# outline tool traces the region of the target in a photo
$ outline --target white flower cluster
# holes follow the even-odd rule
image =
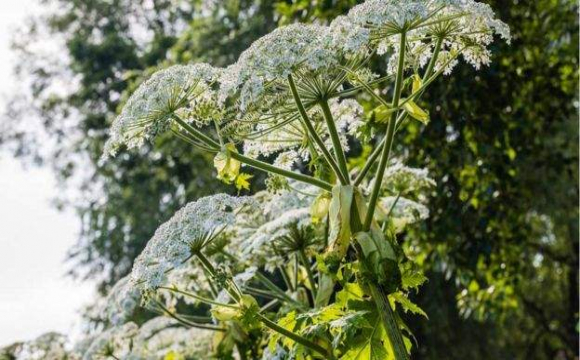
[[[394,161],[387,169],[384,175],[382,189],[393,195],[402,194],[415,193],[419,191],[423,191],[436,186],[436,182],[430,177],[427,169],[413,168],[405,166],[401,161]]]
[[[159,134],[166,131],[172,124],[172,115],[185,109],[196,109],[200,110],[209,107],[216,107],[215,96],[210,87],[211,83],[217,80],[220,74],[219,70],[207,64],[202,63],[193,65],[177,65],[158,71],[142,84],[137,89],[129,98],[118,117],[114,120],[110,132],[110,137],[105,145],[103,157],[114,156],[121,145],[125,145],[129,148],[134,148],[142,146],[144,142],[153,138]],[[202,111],[195,111],[196,114]]]
[[[291,186],[296,190],[289,190],[276,194],[261,192],[255,195],[256,200],[263,203],[264,213],[259,216],[252,214],[241,214],[229,247],[232,251],[239,255],[239,261],[244,264],[256,266],[264,266],[266,270],[272,272],[277,267],[284,263],[284,255],[279,252],[276,246],[276,240],[289,234],[293,228],[304,229],[312,224],[310,212],[310,206],[319,190],[311,186],[306,186],[291,182]]]
[[[403,197],[388,196],[380,199],[380,205],[385,212],[389,215],[389,219],[392,220],[396,230],[399,231],[403,230],[405,226],[427,219],[429,216],[429,211],[426,206],[417,202]]]
[[[140,292],[131,284],[131,280],[128,275],[120,280],[113,286],[109,292],[109,294],[105,300],[104,305],[99,311],[100,315],[107,319],[112,325],[119,325],[125,323],[132,315],[140,302]]]
[[[58,333],[51,332],[39,336],[33,340],[24,343],[20,349],[15,354],[15,360],[55,360],[68,359],[69,356],[67,347],[68,343],[68,339],[63,335]],[[69,357],[74,359],[78,357]]]
[[[221,232],[228,226],[235,224],[235,210],[245,206],[255,207],[256,203],[250,197],[234,197],[224,194],[218,194],[199,199],[188,204],[177,212],[170,220],[160,226],[143,251],[135,261],[131,275],[132,282],[141,290],[146,292],[155,289],[160,286],[165,279],[166,273],[180,266],[197,252],[206,246]]]
[[[406,32],[407,51],[405,65],[409,68],[423,67],[432,55],[434,43],[430,38],[435,37],[445,38],[435,69],[445,66],[444,73],[448,75],[457,63],[452,57],[460,51],[465,60],[477,69],[490,63],[490,53],[487,47],[493,40],[493,35],[496,34],[509,42],[511,38],[509,28],[506,24],[496,19],[493,10],[487,5],[471,0],[369,0],[351,9],[347,16],[336,18],[331,27],[337,29],[337,35],[342,41],[337,41],[345,52],[369,47],[376,48],[378,54],[389,54],[388,73],[394,73],[397,67],[400,37],[402,31]]]
[[[114,326],[104,331],[95,337],[86,351],[83,355],[83,360],[104,360],[112,358],[123,359],[131,359],[130,355],[132,348],[132,338],[138,333],[138,326],[133,323],[127,323],[119,326]]]
[[[308,161],[310,154],[305,142],[307,135],[306,131],[300,122],[296,121],[289,122],[283,119],[279,122],[260,123],[255,126],[254,132],[265,134],[254,139],[247,139],[244,143],[244,153],[250,157],[268,156],[279,153],[274,164],[285,169],[291,169],[299,160]],[[345,151],[349,150],[348,136],[354,136],[364,123],[362,119],[363,115],[363,108],[358,102],[352,99],[345,99],[341,101],[337,99],[330,99],[329,105],[342,146]],[[326,125],[323,120],[322,113],[319,107],[313,107],[307,113],[315,124],[319,135],[326,147],[332,149],[332,141]]]
[[[284,81],[288,75],[299,70],[309,71],[313,72],[338,65],[337,57],[332,45],[328,27],[311,24],[307,25],[301,24],[294,24],[279,28],[257,40],[245,51],[240,56],[238,62],[225,70],[221,80],[220,98],[223,99],[238,91],[240,92],[241,106],[242,110],[246,109],[250,103],[259,100],[265,89],[271,82],[279,80]]]
[[[165,317],[157,317],[148,321],[141,326],[133,340],[134,343],[131,355],[134,359],[167,359],[173,354],[175,358],[200,359],[205,359],[212,346],[212,340],[215,333],[213,331],[194,328],[185,328],[179,325],[175,320]]]

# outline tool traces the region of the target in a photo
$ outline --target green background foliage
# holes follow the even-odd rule
[[[406,233],[402,241],[407,254],[418,260],[429,279],[414,299],[429,314],[429,321],[410,314],[407,319],[417,338],[416,359],[572,359],[578,352],[578,9],[575,2],[563,0],[514,1],[486,1],[512,29],[513,44],[496,43],[493,49],[493,64],[478,72],[462,63],[451,76],[437,81],[419,104],[430,111],[431,121],[427,126],[409,121],[397,138],[396,155],[405,157],[409,166],[428,167],[438,185],[430,196],[430,217],[424,224]],[[24,160],[53,167],[56,176],[81,196],[58,199],[60,205],[76,208],[83,224],[77,246],[70,251],[71,273],[99,280],[102,293],[130,270],[131,265],[157,227],[186,202],[217,191],[233,191],[215,181],[210,158],[177,141],[164,138],[136,154],[123,153],[105,166],[98,163],[109,124],[129,92],[153,71],[173,63],[208,62],[218,66],[230,65],[251,42],[281,24],[329,20],[347,11],[357,1],[319,0],[271,1],[225,0],[212,9],[203,1],[154,1],[151,9],[146,1],[44,0],[56,8],[35,19],[16,36],[14,48],[23,59],[16,71],[31,82],[26,92],[15,96],[2,123],[0,142]],[[51,38],[61,39],[61,55],[69,61],[59,66],[31,51],[31,44]],[[74,82],[74,91],[63,93],[54,90],[55,84]],[[29,123],[38,118],[40,126],[18,126],[23,121]]]

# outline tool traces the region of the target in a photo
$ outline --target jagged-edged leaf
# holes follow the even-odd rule
[[[429,279],[419,271],[407,270],[403,270],[402,273],[402,288],[405,290],[416,289]]]
[[[238,190],[243,190],[241,189],[250,190],[250,184],[248,180],[252,178],[254,176],[253,175],[245,173],[240,173],[236,176],[235,181],[235,185]]]
[[[363,332],[360,337],[361,339],[348,349],[341,358],[343,360],[388,360],[393,359],[387,335],[378,316],[375,316],[373,320],[369,323],[373,324]]]
[[[389,298],[400,304],[404,312],[408,312],[409,311],[414,314],[420,315],[428,318],[427,314],[417,305],[407,298],[407,296],[400,292],[397,292],[389,294]]]

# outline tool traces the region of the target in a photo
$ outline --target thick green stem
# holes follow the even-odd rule
[[[335,160],[330,153],[322,140],[314,128],[303,105],[298,93],[295,83],[291,74],[288,74],[288,82],[295,102],[304,124],[308,128],[309,134],[314,140],[322,152],[324,157],[328,163],[335,173],[335,174],[342,184],[346,184],[347,183],[340,169]]]
[[[386,291],[379,286],[375,285],[370,285],[371,294],[377,306],[381,319],[386,331],[394,353],[394,358],[397,360],[406,360],[410,359],[403,340],[401,332],[396,322],[394,314],[389,302]]]
[[[335,359],[332,353],[315,343],[299,335],[280,326],[267,318],[263,314],[258,314],[258,317],[264,325],[272,330],[277,332],[310,349],[320,354],[326,358],[331,359]]]
[[[263,171],[272,173],[306,183],[316,186],[322,189],[327,191],[331,191],[332,185],[322,180],[306,175],[288,170],[282,169],[262,161],[247,157],[241,154],[233,152],[230,152],[230,156],[235,159],[250,166]]]
[[[307,273],[308,280],[312,290],[313,299],[316,299],[317,295],[317,291],[316,284],[311,268],[310,262],[309,262],[304,250],[301,249],[298,253],[299,257],[305,268]]]
[[[325,120],[331,139],[336,157],[337,158],[339,167],[347,184],[351,183],[350,182],[349,175],[345,154],[341,144],[337,129],[327,100],[322,100],[319,104],[323,112]]]
[[[155,300],[155,303],[161,308],[164,313],[178,322],[190,327],[208,330],[217,331],[225,331],[225,329],[221,327],[213,325],[207,324],[200,324],[191,322],[184,319],[172,312],[168,309],[159,301]]]
[[[239,307],[229,304],[225,304],[209,299],[200,296],[192,293],[175,288],[161,286],[159,289],[167,290],[173,292],[190,297],[201,302],[209,305],[213,305],[217,306],[226,307],[237,309]]]
[[[386,137],[384,137],[371,154],[360,172],[357,176],[354,181],[354,185],[357,186],[360,184],[376,160],[381,152],[386,141]],[[441,49],[444,38],[438,38],[434,50],[433,55],[422,78],[424,82],[429,79],[432,74]],[[397,132],[399,125],[409,116],[405,111],[398,116],[396,123],[395,133]],[[417,100],[423,94],[417,94],[419,95],[414,99]]]
[[[385,143],[379,162],[379,166],[375,178],[375,182],[372,191],[368,209],[363,226],[363,231],[368,231],[372,221],[386,166],[389,158],[394,136],[397,117],[397,113],[393,112],[388,124]],[[399,103],[404,75],[404,66],[406,43],[406,33],[402,32],[400,36],[399,61],[396,77],[395,86],[392,104],[392,108],[397,108]]]
[[[293,340],[330,359],[334,359],[333,355],[320,346],[309,340],[293,332],[283,328],[267,318],[262,313],[257,313],[258,320],[264,324],[267,327]],[[215,276],[216,272],[214,267],[208,259],[201,252],[197,252],[197,256],[204,266],[212,276]],[[232,290],[231,286],[226,285],[226,290],[235,301],[239,302],[241,298],[239,294]]]
[[[331,191],[332,185],[328,183],[310,176],[280,168],[272,165],[243,155],[235,152],[230,152],[230,156],[235,159],[250,166],[263,171],[280,175],[285,177],[290,178],[316,186],[328,191]],[[180,126],[195,138],[217,151],[221,148],[219,144],[209,137],[185,122],[182,119],[175,115],[173,118]]]

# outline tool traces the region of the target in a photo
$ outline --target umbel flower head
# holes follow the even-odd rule
[[[307,133],[299,121],[289,121],[285,119],[275,119],[270,121],[266,120],[255,125],[253,131],[256,137],[248,136],[244,143],[244,153],[251,157],[266,156],[279,153],[273,164],[282,168],[290,169],[301,159],[307,161],[310,155],[305,140]],[[363,108],[358,102],[352,99],[344,99],[340,102],[336,99],[330,99],[329,104],[343,149],[348,150],[347,135],[354,136],[364,123],[362,119],[363,115]],[[314,121],[319,135],[328,148],[332,148],[332,144],[329,131],[324,122],[320,108],[314,107],[308,111],[309,117]]]
[[[114,120],[110,132],[110,137],[105,145],[103,157],[114,156],[122,144],[132,149],[141,146],[146,140],[150,140],[169,129],[173,122],[173,115],[180,112],[193,113],[199,115],[192,119],[197,123],[202,123],[206,120],[204,115],[216,108],[215,95],[210,85],[216,80],[220,73],[219,69],[214,68],[207,64],[201,63],[192,65],[177,65],[158,71],[142,84],[137,89],[129,98],[118,117]]]
[[[239,91],[240,97],[240,106],[244,111],[250,105],[259,101],[267,88],[272,86],[276,81],[285,81],[289,74],[300,72],[311,73],[329,69],[338,64],[337,53],[331,42],[330,31],[328,27],[312,24],[294,24],[279,28],[257,40],[245,51],[241,54],[238,62],[225,70],[221,80],[220,98],[223,99]]]
[[[130,279],[128,275],[120,280],[111,288],[103,306],[101,309],[101,315],[113,325],[120,325],[126,322],[132,316],[140,301],[140,294],[138,290],[130,284]]]
[[[131,275],[132,282],[145,293],[156,289],[163,283],[166,273],[173,269],[178,267],[214,240],[228,226],[235,223],[235,210],[245,206],[254,206],[255,202],[249,197],[235,197],[224,194],[218,194],[199,199],[188,204],[177,212],[172,218],[159,227],[143,251],[135,261]]]
[[[487,5],[471,0],[369,0],[351,9],[347,16],[336,18],[331,27],[339,30],[343,39],[340,43],[346,52],[366,47],[375,48],[378,54],[390,54],[388,72],[395,73],[398,57],[400,34],[405,31],[407,46],[406,67],[424,66],[432,55],[435,42],[429,39],[444,39],[440,52],[438,66],[447,63],[445,73],[450,73],[456,62],[446,63],[452,56],[461,54],[465,60],[477,69],[490,62],[490,54],[487,47],[493,40],[493,35],[497,35],[509,42],[511,38],[509,28],[506,24],[495,18],[493,10]]]

